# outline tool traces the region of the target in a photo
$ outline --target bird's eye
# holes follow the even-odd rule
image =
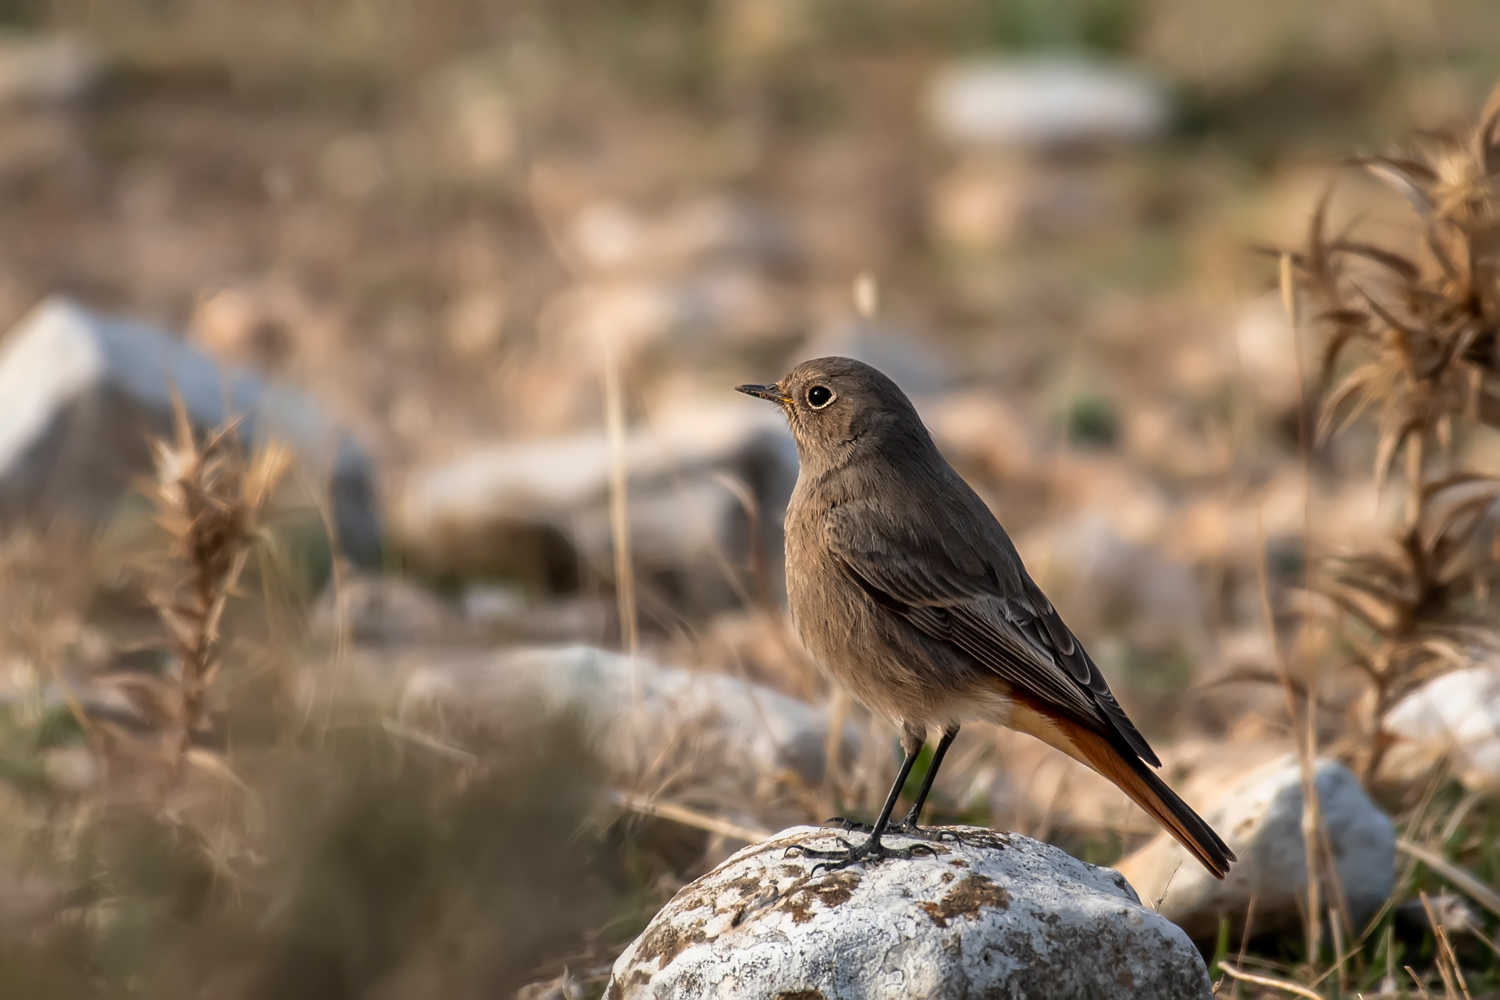
[[[822,385],[814,385],[807,390],[806,397],[809,406],[815,409],[821,409],[833,401],[835,395],[831,389]]]

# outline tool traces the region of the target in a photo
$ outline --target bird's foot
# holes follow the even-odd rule
[[[802,857],[818,859],[812,870],[813,874],[823,871],[831,872],[841,870],[855,864],[874,863],[889,859],[908,859],[935,855],[933,849],[925,844],[915,844],[900,848],[889,847],[873,836],[869,836],[862,844],[855,846],[842,837],[835,838],[843,849],[829,850],[814,849],[798,844],[788,847],[785,855],[789,857]]]
[[[954,830],[922,827],[909,817],[900,823],[889,827],[888,832],[916,839],[944,842],[959,842],[960,838]]]
[[[960,838],[954,831],[945,829],[925,828],[918,825],[913,817],[909,815],[904,820],[887,827],[886,833],[924,840],[934,840],[942,842],[958,842]],[[825,827],[837,827],[843,831],[867,834],[873,833],[873,825],[842,817],[833,817],[820,824]]]
[[[854,832],[868,834],[873,833],[873,825],[844,817],[836,816],[826,820],[820,825],[824,827],[837,827],[845,832]]]

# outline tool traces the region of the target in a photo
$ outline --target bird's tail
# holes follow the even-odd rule
[[[1151,768],[1134,753],[1116,746],[1106,737],[1072,721],[1053,720],[1073,746],[1059,747],[1112,782],[1155,819],[1217,878],[1224,878],[1235,855],[1211,827],[1166,784]]]

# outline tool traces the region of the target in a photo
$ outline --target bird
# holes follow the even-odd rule
[[[920,844],[900,849],[882,842],[888,832],[923,835],[918,820],[939,768],[963,724],[983,720],[1034,736],[1107,778],[1148,813],[1220,880],[1236,857],[1215,831],[1154,772],[1161,760],[1123,710],[1096,664],[1028,573],[1011,539],[987,505],[943,457],[910,400],[894,381],[870,365],[841,356],[804,361],[776,383],[739,385],[736,390],[779,405],[795,440],[800,468],[785,516],[786,577],[789,611],[803,643],[828,673],[862,704],[900,729],[904,758],[878,818],[861,845],[842,838],[843,850],[802,850],[833,868],[932,852]],[[892,826],[891,815],[919,754],[934,731],[941,733],[912,808]]]

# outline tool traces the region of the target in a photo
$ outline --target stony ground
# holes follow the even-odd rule
[[[894,767],[888,732],[825,685],[782,610],[779,516],[796,469],[785,431],[730,386],[775,378],[799,358],[839,352],[870,359],[906,386],[945,452],[990,502],[1189,800],[1224,817],[1240,856],[1265,859],[1219,891],[1187,878],[1149,820],[1106,784],[1021,735],[966,730],[934,796],[940,818],[1010,830],[1125,869],[1145,903],[1191,931],[1218,981],[1222,965],[1335,995],[1399,995],[1408,963],[1436,994],[1460,967],[1474,996],[1494,987],[1496,701],[1484,554],[1400,606],[1447,600],[1449,630],[1412,642],[1462,668],[1392,711],[1383,771],[1369,775],[1371,690],[1353,666],[1381,630],[1302,629],[1310,573],[1325,555],[1378,548],[1403,525],[1403,483],[1376,484],[1377,421],[1367,418],[1307,456],[1325,328],[1289,323],[1270,247],[1306,248],[1309,221],[1339,158],[1474,118],[1493,82],[1495,11],[1455,0],[1415,11],[1276,4],[1228,16],[1193,1],[900,5],[507,3],[155,4],[87,1],[18,7],[0,41],[0,329],[0,470],[6,718],[0,748],[8,826],[0,856],[0,977],[69,997],[149,982],[158,995],[257,996],[299,982],[314,996],[599,992],[616,957],[658,907],[751,839],[840,812],[872,812]],[[174,388],[202,434],[243,408],[247,443],[295,446],[288,472],[154,459],[144,437],[171,433]],[[1329,203],[1330,228],[1358,221],[1360,238],[1406,248],[1419,238],[1405,198],[1355,170]],[[1308,958],[1302,795],[1316,784],[1331,859],[1319,906],[1331,911]],[[1460,414],[1450,467],[1493,471],[1494,430]],[[46,297],[91,309],[70,325],[37,322]],[[168,336],[150,350],[109,318],[142,320]],[[209,507],[245,515],[202,547]],[[1471,542],[1487,545],[1490,509],[1476,491]],[[1310,733],[1323,759],[1306,778],[1294,750]],[[160,475],[155,527],[135,487]],[[631,538],[622,596],[617,526]],[[357,545],[373,511],[382,548]]]

